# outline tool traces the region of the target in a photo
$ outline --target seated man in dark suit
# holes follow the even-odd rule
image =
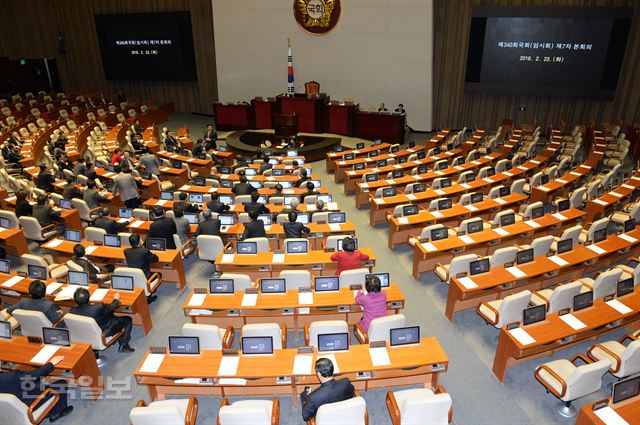
[[[159,257],[146,248],[141,246],[139,233],[132,233],[129,237],[129,242],[131,247],[124,250],[127,267],[134,268],[138,268],[142,270],[148,280],[152,274],[150,265],[159,261]],[[151,303],[157,299],[157,295],[151,294],[147,298],[147,302]]]
[[[273,165],[269,163],[269,157],[265,155],[262,158],[263,163],[260,166],[259,171],[258,169],[258,174],[264,174],[265,171],[273,168]]]
[[[243,175],[241,177],[240,175],[239,183],[234,185],[232,188],[232,191],[236,196],[241,195],[250,195],[255,189],[247,182],[247,178]]]
[[[55,356],[48,362],[42,366],[29,372],[23,371],[14,371],[0,372],[0,393],[5,394],[11,394],[15,396],[29,407],[49,386],[61,396],[52,408],[48,415],[49,421],[54,422],[69,414],[73,411],[73,406],[67,406],[67,382],[63,380],[58,380],[49,385],[45,386],[41,379],[51,374],[54,370],[54,366],[64,360],[64,356]],[[42,408],[43,404],[53,397],[53,394],[47,396],[37,404],[36,410]]]
[[[177,233],[177,229],[174,219],[164,216],[164,209],[160,206],[154,206],[152,210],[152,214],[155,221],[151,225],[148,233],[147,238],[156,238],[165,239],[167,249],[176,249],[175,243],[173,237],[173,235]]]
[[[304,193],[300,195],[300,202],[304,204],[305,197],[308,196],[318,195],[320,193],[319,192],[315,190],[315,186],[312,182],[308,182],[307,181],[306,186],[307,191]]]
[[[41,165],[39,175],[38,173],[36,187],[47,192],[51,192],[55,191],[53,184],[55,182],[55,178],[50,169],[47,165]]]
[[[29,193],[26,189],[21,189],[16,192],[16,200],[15,213],[18,218],[22,216],[31,216],[33,209],[31,205],[27,199]]]
[[[45,314],[51,323],[55,324],[63,317],[63,313],[55,303],[49,300],[45,299],[46,291],[46,285],[40,280],[33,280],[29,286],[29,293],[32,298],[24,298],[7,308],[6,311],[10,314],[12,314],[14,310],[18,309],[34,311],[39,311]]]
[[[82,199],[82,191],[76,187],[75,181],[75,177],[67,177],[67,183],[63,189],[63,198],[66,200],[70,200],[76,198]]]
[[[245,203],[244,206],[244,211],[248,213],[255,211],[259,214],[270,214],[270,210],[262,203],[258,202],[259,196],[259,192],[255,191],[251,193],[251,202]]]
[[[304,183],[306,183],[309,179],[306,169],[301,169],[299,174],[300,178],[294,182],[294,187],[302,187]]]
[[[74,297],[77,306],[70,309],[70,313],[93,318],[106,336],[112,336],[124,329],[124,333],[118,340],[119,345],[118,352],[131,352],[135,351],[129,344],[131,336],[132,325],[132,321],[131,317],[125,316],[115,316],[114,313],[120,305],[121,294],[117,292],[112,302],[108,305],[101,303],[90,304],[90,294],[88,290],[83,287],[76,290]]]
[[[73,168],[73,172],[74,176],[85,175],[87,170],[87,168],[84,162],[85,162],[84,158],[80,157],[81,158],[78,158],[77,162]]]
[[[298,216],[297,212],[293,211],[288,213],[288,218],[289,222],[283,223],[283,226],[286,238],[301,238],[308,235],[310,233],[310,229],[303,224],[296,221]]]
[[[94,222],[94,227],[100,228],[105,230],[108,233],[106,234],[115,235],[118,233],[119,224],[115,221],[109,218],[110,211],[108,208],[104,208],[99,211],[100,215]]]
[[[84,192],[82,196],[83,200],[87,203],[88,207],[91,209],[97,208],[100,204],[100,202],[104,202],[108,200],[108,197],[102,195],[95,189],[96,185],[94,180],[89,180],[87,183],[87,188]]]
[[[179,144],[178,140],[174,137],[172,132],[167,130],[166,135],[166,136],[164,140],[165,146],[167,151],[172,152],[176,149],[179,148]]]
[[[180,192],[179,196],[179,200],[180,201],[174,202],[174,209],[177,205],[182,207],[184,213],[198,213],[200,212],[200,208],[196,205],[190,203],[186,201],[187,199],[188,194],[185,192]]]
[[[222,214],[230,210],[230,206],[223,203],[219,201],[219,194],[215,192],[211,194],[211,198],[212,200],[207,203],[207,206],[210,211],[214,213]]]
[[[334,370],[334,366],[331,360],[325,358],[321,358],[315,361],[315,367],[316,375],[321,384],[321,386],[310,392],[308,385],[301,394],[302,408],[302,415],[305,422],[315,417],[317,410],[324,404],[332,403],[342,401],[355,397],[355,391],[353,386],[348,378],[335,380],[333,376]]]
[[[47,196],[42,195],[38,195],[37,200],[37,204],[33,207],[32,211],[33,217],[37,219],[39,223],[43,228],[53,224],[53,219],[60,216],[61,212],[53,210],[50,206],[46,204],[48,200]],[[56,227],[60,235],[64,231],[65,225],[61,225]]]
[[[195,233],[195,237],[202,235],[218,236],[222,236],[220,231],[221,227],[221,223],[219,219],[212,217],[212,212],[209,210],[204,210],[202,213],[204,221],[200,222]]]
[[[245,223],[244,227],[244,231],[241,239],[244,240],[250,238],[262,237],[266,237],[266,233],[263,220],[258,220],[258,214],[256,210],[249,212],[249,216],[251,220],[249,223]]]
[[[198,139],[195,144],[192,150],[192,156],[197,159],[199,155],[205,152],[203,141],[202,139]]]
[[[89,274],[90,281],[97,282],[103,282],[110,279],[109,274],[113,272],[114,268],[114,264],[108,264],[101,267],[97,266],[86,257],[86,252],[84,246],[79,243],[73,246],[73,255],[71,259],[74,263],[80,266],[83,270]]]

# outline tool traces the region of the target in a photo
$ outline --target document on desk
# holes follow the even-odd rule
[[[559,266],[561,266],[561,267],[566,265],[569,264],[567,261],[560,257],[556,255],[554,255],[550,257],[547,258]]]
[[[518,166],[517,168],[524,171],[527,171],[528,169],[527,167],[520,165],[522,166]]]
[[[54,291],[63,286],[63,284],[58,282],[52,282],[46,286],[46,293],[47,295],[51,295]]]
[[[338,203],[336,202],[331,202],[326,204],[326,208],[329,210],[338,210]]]
[[[543,191],[546,192],[550,191],[552,189],[544,186],[538,186],[538,189]]]
[[[501,173],[509,177],[511,177],[514,175],[511,172],[505,171]]]
[[[478,287],[478,285],[469,277],[462,277],[457,280],[467,289],[473,289]]]
[[[607,406],[600,409],[594,411],[594,414],[607,425],[631,425],[623,418],[610,406]]]
[[[129,224],[129,226],[134,228],[138,228],[145,222],[141,220],[137,220]]]
[[[77,285],[69,285],[65,287],[56,295],[54,301],[60,301],[69,300],[73,299],[73,297],[76,291],[81,286]]]
[[[235,376],[237,373],[237,369],[239,364],[240,356],[222,356],[220,364],[217,375],[222,376]]]
[[[396,181],[392,179],[388,179],[390,180],[387,180],[387,183],[391,185],[395,185],[396,183]]]
[[[285,259],[285,254],[281,253],[274,253],[272,256],[272,263],[276,264],[279,263],[284,263]]]
[[[330,360],[334,366],[334,372],[335,374],[339,373],[339,366],[334,354],[333,353],[327,354],[318,353],[317,355],[317,359],[320,359],[325,358]]]
[[[60,239],[54,239],[43,245],[46,248],[54,248],[62,244],[64,241]]]
[[[462,243],[468,244],[472,244],[476,242],[473,238],[468,235],[463,235],[458,238],[464,242]]]
[[[463,206],[468,210],[471,211],[477,211],[478,209],[477,207],[471,204]]]
[[[430,242],[426,242],[428,243],[422,243],[421,246],[428,252],[432,252],[437,250],[437,248]]]
[[[384,202],[386,201],[382,198],[374,198],[374,202],[378,205],[386,203]]]
[[[598,254],[603,254],[607,252],[606,250],[597,246],[598,245],[590,244],[592,245],[588,245],[587,248]]]
[[[218,380],[218,384],[221,385],[228,385],[245,386],[247,383],[247,379],[241,378],[221,378],[219,379]]]
[[[407,198],[410,200],[415,200],[417,199],[416,195],[412,194],[407,194]]]
[[[302,305],[309,305],[313,304],[314,301],[312,292],[302,292],[298,293],[298,303]]]
[[[143,364],[140,369],[140,373],[156,373],[159,369],[165,357],[165,354],[154,354],[152,353],[147,356]]]
[[[463,184],[459,185],[466,189],[471,189],[472,187],[472,186],[466,183],[461,183]]]
[[[234,262],[235,254],[223,254],[221,261],[222,264],[226,264]]]
[[[154,205],[157,206],[163,206],[169,201],[165,200],[159,200],[157,201],[156,201]]]
[[[558,220],[564,221],[568,220],[568,218],[562,214],[560,213],[555,213],[551,215]]]
[[[604,206],[606,206],[609,204],[606,202],[598,199],[594,199],[596,200],[593,200],[593,202]]]
[[[329,223],[329,227],[331,231],[342,231],[340,223]]]
[[[99,248],[97,247],[99,246],[89,246],[85,248],[85,253],[86,255],[90,255]]]
[[[444,190],[440,189],[435,189],[434,192],[438,195],[444,195],[446,192]]]
[[[369,352],[371,360],[374,367],[387,366],[391,364],[388,352],[386,347],[379,347],[377,348],[369,348]]]
[[[495,181],[493,179],[489,178],[483,178],[483,182],[484,181],[488,183],[494,183]]]
[[[518,328],[512,329],[508,331],[520,344],[524,345],[528,345],[532,344],[536,342],[536,340],[528,334],[524,328],[520,327]]]
[[[568,313],[558,317],[573,329],[578,330],[582,329],[586,327],[586,324],[585,324],[571,313]]]
[[[17,276],[12,277],[3,283],[2,284],[1,286],[5,288],[10,288],[24,279],[22,276],[17,275]]]
[[[618,235],[618,237],[626,241],[631,243],[635,243],[637,240],[637,239],[633,237],[623,233],[623,234]]]
[[[617,299],[613,299],[606,302],[606,304],[620,313],[624,315],[633,312],[633,309],[630,308],[618,300]]]
[[[526,273],[525,273],[516,266],[511,266],[513,267],[508,267],[504,269],[507,271],[515,277],[517,278],[521,278],[526,276]]]
[[[432,211],[431,213],[434,217],[438,218],[442,218],[443,216],[443,214],[439,211]]]
[[[242,307],[254,306],[257,304],[257,300],[258,294],[246,294],[246,292],[243,296],[241,304]]]
[[[30,361],[31,363],[44,364],[48,362],[56,353],[61,347],[57,345],[45,345]]]
[[[632,190],[635,190],[636,189],[635,186],[633,186],[626,184],[624,184],[620,185],[624,188]]]
[[[505,204],[508,202],[505,200],[500,198],[496,198],[493,200],[497,203],[503,205],[501,204]]]
[[[206,298],[207,294],[192,294],[192,295],[189,300],[188,305],[190,307],[197,307],[202,306]]]
[[[409,218],[407,217],[399,217],[398,219],[398,223],[404,225],[409,223]]]
[[[313,355],[295,355],[294,362],[292,374],[295,375],[312,375],[313,373],[312,366],[313,368]]]
[[[501,236],[506,236],[510,235],[510,233],[504,229],[500,227],[495,228],[493,230]]]
[[[620,198],[624,196],[624,195],[618,193],[614,191],[610,192],[608,192],[612,195]]]
[[[91,295],[90,300],[92,302],[102,302],[102,301],[109,291],[109,289],[107,288],[99,288],[94,291]]]
[[[562,185],[569,183],[565,180],[561,179],[556,179],[557,182],[561,184],[564,184]]]

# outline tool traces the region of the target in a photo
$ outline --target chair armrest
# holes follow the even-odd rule
[[[386,397],[386,403],[390,418],[393,425],[400,425],[401,421],[399,408],[396,400],[392,392],[388,390]]]
[[[627,339],[631,340],[632,341],[638,340],[638,337],[635,336],[631,334],[626,334],[620,338],[619,341],[621,343],[622,343]]]
[[[124,333],[125,329],[124,328],[119,331],[119,332],[112,336],[112,338],[109,343],[107,343],[105,334],[104,333],[101,335],[103,344],[106,348],[114,344]]]
[[[231,346],[234,340],[235,336],[235,331],[233,327],[234,326],[229,325],[227,328],[223,337],[222,344],[224,349],[231,348]]]
[[[534,372],[534,377],[548,390],[558,398],[564,397],[567,389],[567,384],[557,373],[544,364],[537,367]],[[561,384],[561,392],[559,393],[544,380],[539,374],[542,369],[548,373]]]
[[[550,305],[549,300],[545,297],[539,292],[537,291],[533,291],[533,294],[538,297],[542,299],[545,303],[548,311]]]
[[[189,399],[185,420],[185,425],[195,425],[198,411],[198,403],[196,398],[192,396]]]
[[[224,405],[225,406],[229,405],[229,402],[227,398],[223,398],[221,401],[220,406],[221,409]],[[219,414],[217,420],[217,425],[221,425],[220,418]]]
[[[233,247],[232,242],[228,242],[224,245],[223,250],[223,252],[228,250],[228,249]]]
[[[580,359],[581,360],[582,360],[587,364],[593,363],[592,362],[592,361],[582,353],[578,353],[572,357],[570,361],[575,365],[575,362]]]
[[[194,250],[194,241],[191,239],[190,239],[182,245],[181,250],[184,253],[188,249]]]
[[[283,324],[282,327],[281,331],[282,335],[282,347],[283,349],[287,348],[287,328],[286,324]]]
[[[49,414],[58,402],[60,399],[60,394],[52,389],[48,388],[38,396],[29,406],[27,412],[29,419],[32,424],[38,424],[42,422]],[[49,405],[42,413],[38,418],[34,418],[34,414],[38,407],[45,399],[49,395],[53,396],[54,402]]]
[[[44,238],[44,233],[50,230],[54,229],[55,225],[53,224],[51,224],[41,228],[41,234]]]
[[[136,405],[136,407],[146,407],[147,405],[145,401],[141,399],[141,401],[140,399]]]
[[[279,416],[280,412],[279,405],[279,399],[274,397],[273,400],[271,421],[271,425],[278,425],[279,423]]]
[[[591,285],[589,283],[585,282],[580,279],[577,280],[584,286],[590,289],[591,290],[593,289]]]
[[[58,321],[52,324],[54,328],[61,324],[64,320],[64,316],[62,316]]]
[[[445,270],[446,270],[445,281],[449,281],[450,279],[448,268],[445,267],[442,263],[438,262],[435,265],[434,270],[439,267],[440,267]]]
[[[616,363],[614,368],[614,364],[609,370],[612,374],[613,373],[617,372],[621,366],[621,360],[619,356],[615,353],[608,349],[600,343],[596,343],[591,347],[587,350],[587,354],[591,361],[598,361],[592,354],[593,350],[597,348],[603,351],[615,359]]]
[[[480,310],[480,307],[484,305],[486,307],[495,313],[495,321],[493,321],[494,325],[498,323],[499,321],[499,312],[494,307],[487,303],[483,302],[477,306],[476,311],[478,315],[479,315],[488,322],[491,323],[492,321],[483,314]]]
[[[148,292],[150,293],[154,292],[151,289],[150,285],[153,280],[158,279],[160,284],[161,282],[161,278],[159,273],[155,272],[148,278],[146,284]]]
[[[446,393],[446,389],[442,385],[438,385],[435,390],[434,393],[435,394],[444,394]],[[450,423],[452,420],[453,411],[452,406],[449,410],[448,417],[448,422]]]
[[[310,345],[310,330],[309,325],[308,323],[304,325],[304,343],[306,346]]]
[[[367,333],[364,330],[360,324],[361,323],[356,323],[354,326],[354,334],[356,338],[359,342],[361,344],[366,344],[369,342]]]
[[[91,214],[93,214],[102,210],[103,210],[103,207],[95,207],[97,208],[90,209],[89,212]]]

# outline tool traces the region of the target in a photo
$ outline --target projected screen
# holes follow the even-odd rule
[[[465,87],[466,91],[612,99],[617,85],[627,43],[633,8],[599,8],[503,7],[499,8],[479,7],[474,9],[470,28]]]
[[[105,75],[108,80],[197,80],[192,32],[191,20],[189,12],[172,12],[166,13],[110,14],[95,16],[97,32]]]

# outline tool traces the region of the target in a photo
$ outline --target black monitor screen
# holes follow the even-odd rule
[[[414,215],[418,214],[419,210],[419,206],[411,204],[413,205],[407,205],[403,206],[402,211],[403,216],[407,216]]]
[[[534,307],[526,308],[523,312],[523,324],[524,326],[545,320],[546,316],[546,304],[542,304]]]
[[[368,182],[374,182],[378,180],[378,175],[376,174],[366,174],[365,177],[365,181]]]
[[[65,233],[65,238],[67,241],[76,242],[80,242],[81,240],[81,235],[80,231],[74,230],[66,230]]]
[[[387,164],[387,160],[385,159],[380,160],[376,161],[376,166],[379,167],[385,167]]]
[[[448,198],[444,199],[438,200],[437,206],[438,210],[444,210],[452,208],[452,199]]]
[[[181,336],[169,336],[169,349],[170,353],[178,355],[183,354],[196,355],[200,353],[199,341],[199,337]]]
[[[632,277],[617,282],[616,294],[618,298],[619,297],[626,295],[633,292],[634,290],[634,278]]]
[[[134,288],[134,281],[132,276],[128,276],[112,274],[111,279],[111,285],[114,290],[125,290],[132,291]]]
[[[392,173],[392,178],[402,178],[404,175],[404,171],[400,169],[401,170],[394,170]]]
[[[348,333],[332,333],[328,334],[318,334],[318,352],[333,351],[347,351],[349,348]]]
[[[607,229],[605,228],[598,230],[593,233],[593,242],[596,243],[605,240],[607,237]]]
[[[481,192],[475,192],[470,195],[470,202],[473,204],[478,203],[483,201],[483,193]]]
[[[7,321],[0,321],[0,338],[7,339],[11,339],[12,332],[11,331],[11,323]]]
[[[635,229],[636,225],[636,222],[634,218],[632,218],[630,219],[625,221],[624,224],[624,232],[629,232]]]
[[[272,293],[286,293],[286,284],[284,278],[270,278],[266,279],[260,279],[260,292],[265,294]]]
[[[158,251],[165,251],[166,249],[166,239],[162,238],[147,238],[146,240],[146,244],[148,248],[148,249]]]
[[[240,254],[256,254],[257,252],[257,242],[237,242],[237,253]]]
[[[220,179],[219,182],[221,188],[232,188],[233,186],[233,182],[232,180],[224,179]]]
[[[422,183],[420,183],[412,185],[413,193],[418,193],[427,191],[426,190],[426,185]]]
[[[286,253],[291,254],[303,254],[308,252],[308,241],[304,240],[302,241],[286,241]]]
[[[203,177],[194,177],[193,180],[193,184],[196,186],[205,186],[206,184],[206,179]]]
[[[356,150],[359,150],[364,148],[365,146],[365,144],[363,143],[357,143],[356,146]]]
[[[483,220],[479,219],[474,221],[467,224],[467,229],[469,234],[477,233],[482,231],[484,227],[484,223]]]
[[[62,328],[56,328],[42,327],[43,335],[43,342],[48,345],[69,346],[71,345],[69,334],[69,330]]]
[[[375,273],[367,274],[365,278],[376,277],[380,280],[380,282],[382,288],[387,287],[389,287],[390,282],[389,279],[389,273],[383,272],[385,273]]]
[[[568,199],[564,199],[557,202],[558,210],[560,212],[566,210],[568,210],[570,207],[570,200]]]
[[[475,92],[544,96],[613,99],[625,53],[633,12],[633,8],[611,7],[477,7],[473,9],[469,38],[465,90]]]
[[[446,228],[440,228],[436,229],[432,229],[430,234],[431,236],[431,240],[434,241],[446,239],[448,238],[448,229]]]
[[[388,197],[395,196],[397,193],[397,191],[395,187],[388,187],[382,189],[382,197]]]
[[[209,292],[213,294],[230,294],[234,293],[234,279],[210,278],[209,281]]]
[[[355,154],[351,153],[345,153],[342,159],[346,161],[355,159]]]
[[[510,195],[510,187],[506,186],[502,186],[504,187],[500,187],[499,192],[499,197],[505,197]]]
[[[470,275],[475,275],[479,274],[486,273],[490,270],[490,263],[488,258],[477,260],[469,263],[469,271]]]
[[[47,280],[48,278],[47,272],[47,268],[43,266],[31,265],[30,263],[28,266],[28,277],[32,279]]]
[[[273,169],[272,170],[272,176],[284,176],[285,174],[285,170],[280,168],[275,168]],[[276,162],[277,164],[277,159]]]
[[[190,12],[180,12],[95,15],[96,27],[105,75],[108,80],[158,80],[193,81],[197,80]]]
[[[446,188],[451,187],[452,183],[451,179],[449,178],[443,178],[440,183],[440,187],[442,188]]]
[[[87,272],[73,271],[69,270],[68,273],[68,283],[70,284],[84,286],[88,286],[89,284],[89,275]]]
[[[544,214],[544,206],[538,206],[540,207],[536,207],[531,210],[531,217],[532,219],[536,219],[542,217]]]
[[[331,223],[345,223],[346,221],[346,213],[344,212],[330,212],[332,213],[328,213],[328,222]]]
[[[182,167],[182,165],[181,161],[177,160],[174,160],[170,163],[172,164],[172,168],[179,169],[183,168]]]
[[[273,337],[269,336],[261,336],[259,337],[242,337],[241,342],[242,353],[245,355],[268,354],[273,354]]]
[[[104,235],[104,245],[110,247],[120,247],[121,245],[121,240],[119,236],[117,235]]]
[[[533,248],[529,248],[518,252],[516,254],[516,263],[518,264],[522,264],[527,263],[533,261],[534,257],[534,252]]]
[[[612,395],[612,403],[615,404],[631,398],[636,397],[640,394],[640,375],[639,377],[630,378],[623,381],[620,381],[613,384]]]
[[[500,226],[506,226],[511,225],[515,223],[515,213],[511,213],[503,215],[500,218]]]
[[[573,239],[569,238],[566,239],[558,241],[557,246],[557,253],[560,254],[571,251],[573,246]]]
[[[390,329],[390,346],[400,346],[412,344],[418,344],[420,341],[420,326],[410,326],[412,327],[407,327]]]
[[[574,296],[573,301],[573,311],[578,311],[592,306],[593,302],[593,291],[590,291]]]
[[[549,181],[549,175],[547,174],[543,174],[541,177],[540,184],[543,185],[547,184]]]
[[[8,260],[0,260],[0,273],[10,273],[10,261]]]
[[[316,276],[314,281],[314,285],[315,291],[319,292],[326,291],[339,291],[339,276]]]

